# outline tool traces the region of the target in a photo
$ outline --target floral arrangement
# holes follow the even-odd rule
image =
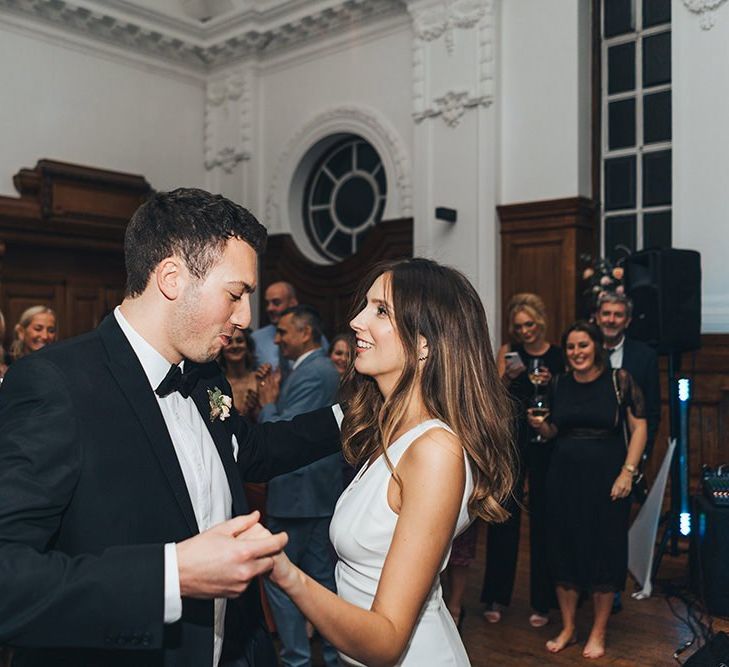
[[[208,389],[207,391],[209,399],[210,411],[210,420],[212,423],[216,419],[223,421],[229,417],[232,404],[232,398],[226,395],[216,386],[213,390]]]
[[[614,262],[606,258],[594,258],[590,255],[584,254],[579,257],[585,265],[582,275],[582,279],[585,284],[583,295],[590,305],[592,312],[596,311],[598,300],[608,293],[624,294],[625,288],[623,283],[624,273],[623,263],[624,257]]]

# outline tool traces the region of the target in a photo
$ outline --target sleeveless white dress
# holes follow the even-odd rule
[[[330,538],[339,558],[335,572],[338,595],[347,601],[364,609],[371,609],[383,567],[393,536],[398,516],[388,505],[387,490],[391,475],[382,455],[370,465],[362,468],[338,500],[330,526]],[[398,664],[410,667],[438,667],[445,666],[468,667],[470,663],[453,619],[443,600],[439,577],[436,576],[410,640]],[[394,468],[412,442],[428,430],[438,427],[453,431],[441,420],[433,419],[421,423],[398,438],[388,449],[388,455]],[[454,536],[466,529],[471,522],[467,510],[467,502],[473,490],[473,478],[468,460],[465,456],[466,482]],[[360,666],[360,663],[340,653],[340,659],[343,664]],[[446,567],[450,553],[450,546],[441,565],[440,572]]]

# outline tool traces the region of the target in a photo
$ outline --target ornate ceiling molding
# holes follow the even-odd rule
[[[682,0],[685,7],[691,12],[699,15],[701,28],[705,30],[710,30],[715,24],[715,12],[727,0]]]
[[[118,47],[184,66],[199,72],[214,69],[243,59],[253,54],[261,55],[279,51],[319,38],[328,33],[342,30],[377,17],[399,14],[403,11],[403,0],[341,0],[336,4],[305,13],[306,5],[299,6],[299,11],[294,17],[282,13],[277,22],[263,28],[251,17],[232,22],[235,30],[221,29],[221,24],[192,28],[170,20],[154,20],[153,14],[129,13],[124,15],[111,10],[111,3],[98,2],[99,10],[95,11],[69,0],[0,0],[0,13],[5,12]]]

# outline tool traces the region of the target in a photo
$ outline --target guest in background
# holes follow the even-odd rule
[[[353,345],[351,336],[347,334],[340,334],[333,338],[328,351],[329,357],[340,375],[344,375],[353,358]]]
[[[251,329],[236,329],[229,342],[223,349],[219,358],[219,362],[232,389],[234,405],[239,414],[252,420],[256,421],[260,407],[258,400],[258,391],[255,367],[255,345],[251,336]]]
[[[252,337],[256,350],[256,367],[269,363],[273,370],[278,369],[280,361],[279,350],[274,341],[277,325],[283,312],[287,309],[299,305],[295,289],[289,282],[278,281],[271,284],[266,288],[264,296],[269,324],[260,328],[252,333]]]
[[[603,335],[610,365],[614,369],[623,368],[627,370],[640,389],[644,397],[647,425],[647,438],[645,454],[649,455],[652,449],[660,421],[661,412],[659,375],[657,353],[652,347],[640,341],[630,339],[625,334],[631,322],[633,304],[626,295],[612,292],[606,292],[599,297],[596,315],[596,322]]]
[[[266,524],[270,530],[285,531],[288,536],[287,557],[315,581],[335,592],[334,562],[329,539],[329,527],[336,503],[343,489],[341,454],[337,453],[288,474],[276,477],[269,482],[266,501]],[[330,405],[334,402],[340,377],[322,345],[322,324],[318,313],[308,306],[298,305],[283,312],[278,321],[275,339],[283,358],[293,362],[293,368],[277,390],[279,373],[275,372],[262,378],[259,396],[263,405],[260,416],[262,422],[289,419],[305,412]],[[305,618],[294,604],[281,589],[266,580],[265,588],[282,645],[280,655],[283,667],[302,667],[311,664],[311,653]],[[329,667],[338,666],[337,652],[331,644],[324,640],[322,648],[324,663]]]
[[[57,336],[57,327],[56,316],[52,308],[42,305],[38,305],[29,308],[24,311],[14,329],[14,339],[11,345],[10,352],[11,361],[15,361],[20,358],[38,350],[55,341]]]
[[[520,293],[513,296],[508,305],[507,318],[511,342],[501,346],[497,356],[498,370],[515,403],[515,428],[520,458],[520,477],[515,487],[512,501],[507,508],[512,514],[506,523],[489,525],[487,534],[486,563],[481,599],[487,606],[483,616],[491,623],[500,622],[503,608],[510,604],[515,579],[520,532],[521,509],[525,477],[528,477],[529,492],[530,546],[530,602],[533,612],[528,620],[533,627],[541,627],[547,623],[549,609],[557,606],[553,586],[546,560],[546,545],[545,482],[552,448],[549,442],[533,442],[537,433],[527,424],[527,407],[536,389],[529,379],[527,370],[533,362],[539,364],[541,381],[546,383],[553,376],[563,372],[564,363],[561,349],[546,340],[547,317],[545,305],[539,296],[529,293]]]
[[[547,649],[555,654],[576,641],[575,617],[580,592],[592,593],[595,619],[582,655],[588,659],[604,656],[607,625],[615,592],[623,590],[627,572],[628,548],[627,534],[632,482],[645,446],[647,430],[642,392],[625,369],[611,370],[607,364],[603,338],[599,329],[591,323],[577,322],[565,332],[562,342],[569,367],[567,375],[556,377],[552,384],[551,415],[547,420],[529,416],[531,426],[538,429],[545,438],[554,438],[555,446],[548,472],[547,492],[548,555],[564,626],[557,636],[547,642]]]

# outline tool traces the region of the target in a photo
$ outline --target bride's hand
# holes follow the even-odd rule
[[[270,580],[286,592],[290,594],[301,581],[301,572],[296,566],[292,564],[285,552],[282,551],[273,557],[273,567],[269,574]]]

